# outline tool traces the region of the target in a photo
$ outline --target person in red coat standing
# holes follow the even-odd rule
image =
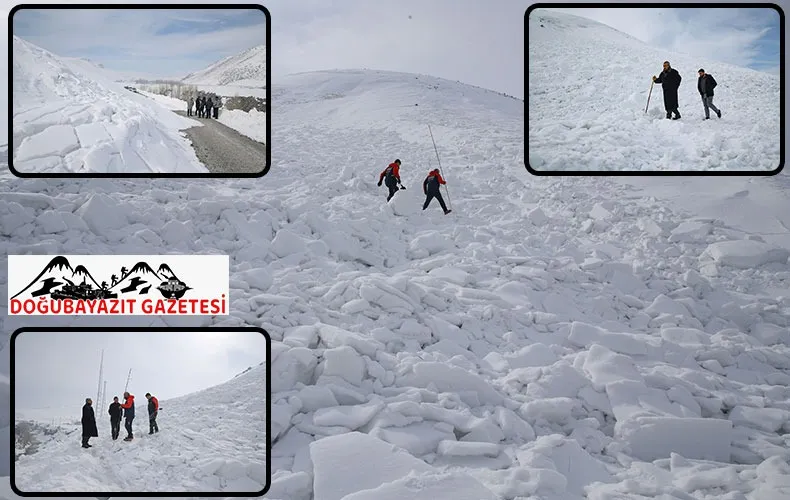
[[[439,202],[443,210],[445,215],[449,214],[452,210],[448,210],[440,191],[440,185],[445,185],[446,181],[442,177],[438,169],[433,169],[427,176],[423,183],[423,190],[426,195],[426,199],[423,206],[423,210],[427,209],[433,198],[436,198]]]

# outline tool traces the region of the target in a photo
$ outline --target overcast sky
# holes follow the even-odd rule
[[[24,332],[16,338],[14,355],[15,367],[15,402],[17,410],[73,406],[77,412],[88,396],[96,401],[101,350],[105,348],[104,359],[104,378],[107,382],[107,406],[112,400],[112,396],[122,396],[128,373],[132,369],[129,391],[142,401],[147,391],[163,400],[183,395],[226,382],[250,366],[256,366],[266,359],[265,336],[256,332],[215,332]]]
[[[272,14],[272,77],[297,72],[331,69],[367,68],[428,74],[500,91],[522,98],[524,93],[524,35],[523,20],[526,4],[519,0],[401,0],[394,2],[367,0],[272,0],[263,2]],[[72,9],[33,15],[19,11],[13,20],[16,34],[57,54],[92,59],[112,69],[156,73],[160,76],[179,76],[204,67],[215,60],[253,45],[264,43],[262,26],[250,24],[254,18],[227,16],[221,26],[215,15],[187,8],[167,14],[161,10],[140,11]],[[194,33],[196,26],[212,27],[210,32]]]
[[[189,73],[202,69],[214,62],[266,42],[266,20],[263,11],[254,9],[181,9],[175,10],[153,9],[76,9],[23,9],[14,14],[14,34],[60,56],[87,58],[102,64],[108,69],[141,73],[146,75],[165,77],[182,77]]]
[[[656,47],[690,54],[736,65],[778,74],[780,67],[780,42],[779,19],[777,11],[769,8],[717,8],[551,8],[545,9],[573,14],[603,23]]]

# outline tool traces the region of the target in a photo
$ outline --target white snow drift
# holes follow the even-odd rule
[[[148,435],[147,401],[140,392],[136,397],[135,439],[131,442],[123,442],[126,432],[122,423],[121,438],[113,442],[106,408],[95,408],[100,437],[91,439],[92,448],[85,450],[79,446],[81,432],[80,425],[62,426],[53,436],[41,436],[42,443],[34,454],[21,456],[14,466],[16,487],[25,492],[107,492],[111,491],[152,492],[260,492],[266,483],[265,408],[265,367],[260,365],[223,384],[188,395],[160,402],[162,409],[157,420],[161,432]]]
[[[647,499],[752,500],[787,497],[790,478],[790,310],[788,240],[771,234],[787,222],[788,190],[775,188],[785,177],[728,180],[728,192],[750,192],[736,198],[717,192],[715,184],[670,178],[641,183],[639,190],[610,178],[537,178],[524,169],[524,102],[499,94],[427,76],[367,71],[327,71],[285,77],[274,90],[273,166],[262,185],[239,179],[225,182],[30,181],[0,176],[0,249],[3,253],[156,252],[230,254],[231,309],[229,318],[129,318],[125,323],[160,325],[262,325],[272,335],[272,487],[266,497],[273,500],[415,498],[593,500]],[[436,205],[422,213],[421,181],[436,162],[426,123],[432,124],[454,212],[446,217]],[[385,190],[376,186],[379,172],[395,158],[401,158],[404,190],[387,204]],[[2,330],[52,323],[47,317],[0,317]],[[733,220],[750,199],[760,219],[737,229]],[[68,318],[71,325],[96,325],[100,319]],[[8,278],[0,262],[0,286]],[[753,268],[737,266],[752,258]]]
[[[207,172],[206,168],[199,162],[190,143],[178,130],[198,125],[197,121],[178,116],[145,97],[125,89],[122,84],[112,80],[111,73],[85,62],[60,58],[14,35],[13,45],[13,159],[16,170],[23,173],[103,172],[118,173]]]
[[[634,171],[663,170],[730,171],[768,171],[778,169],[780,157],[780,77],[711,60],[655,48],[600,23],[567,14],[537,9],[530,12],[528,56],[529,162],[532,168],[542,171],[586,170]],[[647,115],[645,109],[653,75],[659,74],[666,59],[678,70],[682,78],[679,94],[680,121],[666,120],[661,85],[653,86]],[[697,88],[697,70],[703,68],[718,81],[713,102],[723,112],[721,120],[711,111],[711,119],[703,121],[704,110]]]

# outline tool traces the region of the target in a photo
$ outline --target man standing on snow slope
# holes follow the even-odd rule
[[[440,185],[445,185],[446,181],[442,178],[438,169],[433,169],[427,176],[423,183],[423,190],[426,195],[426,199],[422,210],[426,210],[433,198],[437,199],[443,210],[445,215],[449,214],[452,210],[448,210],[441,194],[440,189]]]
[[[705,73],[705,70],[701,68],[698,72],[699,73],[698,84],[698,90],[702,98],[705,114],[705,120],[710,119],[710,108],[717,114],[718,118],[721,118],[721,112],[717,107],[713,105],[714,89],[717,83],[713,76]]]
[[[150,428],[149,434],[158,433],[158,426],[156,422],[156,418],[158,413],[159,406],[158,399],[150,394],[151,393],[146,393],[145,396],[148,400],[149,430]]]
[[[678,96],[678,89],[682,79],[679,73],[675,69],[671,67],[669,61],[663,62],[663,70],[658,77],[654,76],[652,78],[653,82],[662,84],[663,96],[667,119],[671,118],[672,113],[676,114],[672,119],[679,119],[681,116],[678,110],[679,105]]]
[[[118,397],[116,396],[110,406],[108,412],[111,418],[112,439],[115,440],[119,437],[120,429],[120,424],[122,416],[122,410],[121,405],[118,401]]]
[[[95,415],[92,406],[92,400],[86,397],[85,404],[82,409],[82,416],[81,420],[82,428],[82,447],[85,448],[93,447],[88,442],[91,437],[97,437],[98,435],[97,427],[95,419]]]
[[[397,159],[388,166],[385,170],[381,172],[378,184],[380,188],[383,179],[386,185],[389,189],[389,194],[387,198],[388,203],[394,195],[399,189],[398,184],[401,184],[401,188],[403,188],[399,174],[399,168],[401,164],[401,160]]]
[[[134,396],[127,392],[124,392],[124,402],[121,406],[124,410],[125,424],[125,428],[128,434],[124,441],[130,441],[134,438],[133,433],[132,423],[135,417],[135,413]]]

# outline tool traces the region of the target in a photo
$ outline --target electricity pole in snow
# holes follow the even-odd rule
[[[102,349],[100,366],[98,384],[96,403],[97,405],[100,404],[101,400],[102,390],[103,368],[103,358],[104,350]]]

